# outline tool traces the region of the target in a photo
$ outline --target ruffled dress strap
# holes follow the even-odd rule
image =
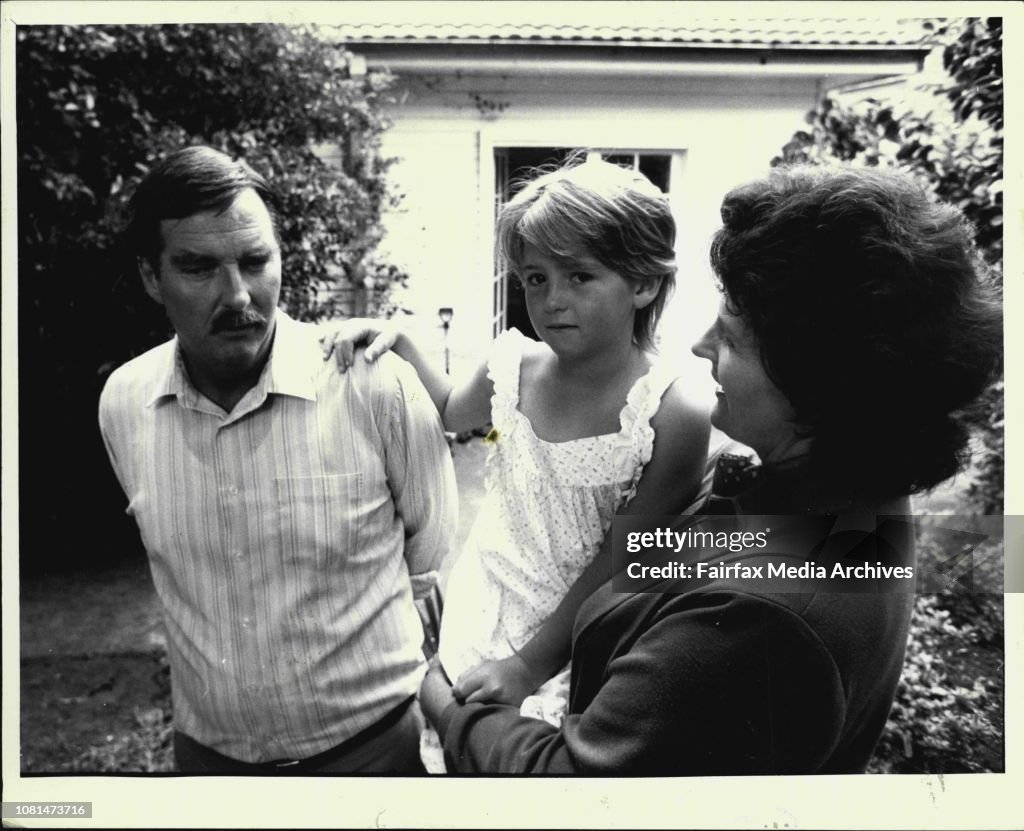
[[[527,339],[517,329],[513,328],[501,333],[494,341],[488,361],[487,376],[492,382],[494,390],[491,399],[491,418],[493,427],[498,433],[509,434],[513,428],[519,400],[520,370]]]
[[[652,457],[655,434],[651,421],[658,411],[664,393],[680,376],[679,370],[666,361],[657,361],[647,373],[635,382],[627,397],[627,402],[620,414],[620,436],[632,451],[633,469],[628,472],[630,481],[620,507],[628,503],[634,496],[644,468]]]

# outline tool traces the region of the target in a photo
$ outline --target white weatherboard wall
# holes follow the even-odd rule
[[[677,79],[514,78],[508,79],[463,77],[456,79],[401,79],[399,102],[389,113],[394,125],[384,136],[383,153],[397,158],[390,175],[404,202],[386,217],[385,254],[407,269],[412,279],[402,303],[416,313],[415,323],[433,353],[441,350],[438,306],[454,308],[450,341],[453,375],[468,372],[485,353],[491,338],[493,255],[494,148],[506,146],[585,147],[651,150],[673,154],[671,196],[679,230],[678,253],[680,268],[676,296],[666,312],[661,329],[662,353],[685,355],[713,315],[717,301],[708,266],[708,242],[718,226],[721,197],[733,186],[767,172],[771,158],[803,123],[803,117],[816,101],[817,83],[814,78],[745,79],[741,77]]]

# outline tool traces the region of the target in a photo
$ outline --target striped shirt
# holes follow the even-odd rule
[[[411,367],[390,353],[371,365],[359,360],[344,376],[321,357],[316,327],[296,322],[278,310],[272,354],[258,382],[228,414],[197,391],[189,382],[174,339],[127,363],[112,374],[100,398],[100,425],[110,458],[141,532],[167,625],[176,729],[225,755],[247,762],[309,757],[330,748],[376,722],[417,690],[423,674],[422,629],[412,600],[430,589],[458,521],[453,467],[435,408]]]

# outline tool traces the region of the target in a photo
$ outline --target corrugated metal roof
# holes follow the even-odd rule
[[[911,47],[923,45],[928,35],[923,18],[904,19],[866,18],[821,18],[729,19],[679,20],[666,21],[664,25],[638,25],[628,22],[618,24],[502,22],[500,17],[492,22],[461,22],[456,20],[351,22],[333,27],[338,38],[350,42],[385,41],[467,43],[479,42],[512,43],[516,42],[658,44],[733,47],[801,47],[805,48],[854,47]]]

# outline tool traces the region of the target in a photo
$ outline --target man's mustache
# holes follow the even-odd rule
[[[212,325],[213,334],[223,331],[228,331],[255,325],[265,325],[267,321],[265,317],[257,311],[251,310],[247,310],[239,312],[225,312],[215,318]]]

